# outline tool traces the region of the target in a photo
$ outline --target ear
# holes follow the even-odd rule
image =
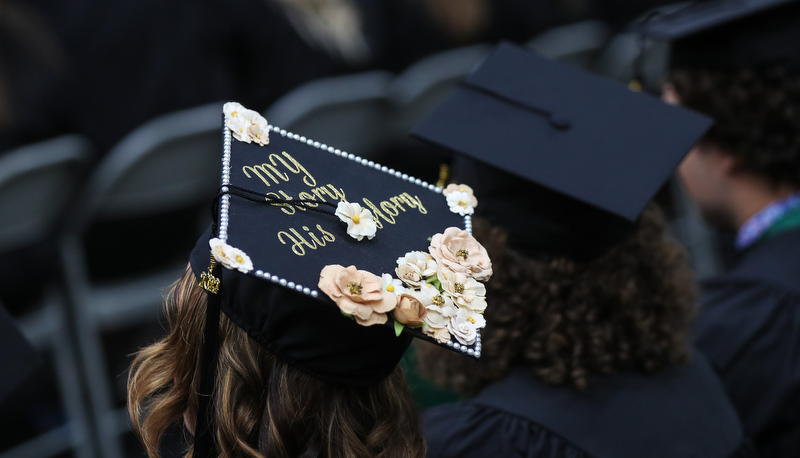
[[[729,152],[725,149],[713,144],[707,144],[703,146],[714,165],[714,168],[726,175],[732,175],[738,172],[738,160]]]

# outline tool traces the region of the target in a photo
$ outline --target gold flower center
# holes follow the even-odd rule
[[[472,202],[467,202],[467,201],[460,200],[459,202],[458,200],[458,205],[462,207],[466,207],[472,204],[470,203]]]
[[[356,215],[352,217],[352,219],[354,222],[354,223],[358,224],[360,221],[360,217],[357,215]]]
[[[238,117],[238,111],[233,111],[232,113],[231,111],[231,116],[234,117]]]
[[[463,293],[465,289],[465,287],[464,285],[459,283],[455,283],[454,288],[455,292],[461,294],[459,293]]]
[[[245,260],[244,259],[242,256],[237,254],[235,257],[236,262],[242,264],[240,263],[244,263]]]
[[[469,252],[465,249],[461,249],[457,251],[456,256],[459,257],[463,258],[464,260],[468,259],[469,255]]]
[[[387,286],[386,290],[389,292],[394,292],[395,288],[394,286],[390,284],[390,285]]]
[[[466,318],[470,323],[475,324],[476,322],[475,318],[471,316],[469,316]]]
[[[439,307],[443,306],[445,302],[445,301],[442,295],[438,295],[432,298],[432,303]]]
[[[347,286],[351,295],[360,295],[362,291],[362,285],[359,283],[354,281],[350,281]]]

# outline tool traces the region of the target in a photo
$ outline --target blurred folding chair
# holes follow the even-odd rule
[[[637,77],[642,78],[646,89],[653,92],[659,93],[661,80],[666,70],[669,46],[666,42],[655,42],[651,40],[645,40],[638,34],[628,31],[623,31],[611,38],[600,53],[588,68],[595,73],[626,83]],[[657,7],[639,16],[631,24],[636,24],[645,20],[650,16],[669,13],[685,7],[690,2],[683,2]]]
[[[92,147],[86,139],[77,135],[68,135],[4,152],[0,157],[0,254],[10,254],[55,237],[59,223],[93,155]],[[42,458],[57,455],[72,450],[75,456],[81,458],[95,456],[89,432],[88,406],[81,389],[81,380],[75,348],[69,334],[63,298],[56,284],[42,284],[49,289],[41,303],[33,304],[17,318],[22,331],[40,352],[52,352],[55,366],[56,381],[66,416],[66,423],[0,453],[0,458]]]
[[[549,58],[583,68],[589,68],[612,35],[610,27],[602,21],[596,20],[588,20],[550,29],[541,33],[526,43],[527,47]]]
[[[396,148],[413,143],[408,134],[411,128],[420,122],[442,101],[459,80],[471,72],[482,60],[490,50],[490,45],[480,44],[437,53],[425,58],[410,66],[397,77],[389,88],[389,95],[396,109],[389,124],[389,139]]]
[[[389,110],[389,103],[386,96],[387,87],[392,77],[391,73],[380,71],[362,73],[319,79],[300,86],[276,101],[264,114],[268,122],[281,128],[336,147],[347,152],[368,158],[374,150],[379,147],[384,139],[383,131]]]
[[[103,458],[118,458],[122,456],[120,436],[129,431],[125,408],[115,410],[111,383],[107,371],[101,333],[142,322],[151,322],[157,319],[162,298],[162,291],[183,273],[186,264],[150,269],[110,281],[101,282],[91,277],[87,257],[86,233],[93,223],[106,220],[140,218],[175,213],[183,214],[186,209],[201,208],[208,209],[218,187],[222,147],[222,103],[215,103],[162,116],[143,125],[122,139],[100,162],[85,184],[67,223],[65,233],[60,243],[61,259],[66,275],[66,284],[80,350],[85,363],[87,382]],[[107,257],[112,257],[121,246],[142,243],[136,239],[116,239],[109,233],[111,241],[104,248]],[[196,233],[186,233],[186,240],[191,246],[201,231],[200,225],[195,223]],[[149,246],[140,246],[156,261],[161,253]]]

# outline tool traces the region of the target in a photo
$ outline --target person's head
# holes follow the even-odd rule
[[[679,174],[689,194],[696,203],[705,219],[718,228],[732,230],[739,224],[736,207],[742,203],[735,187],[743,185],[751,189],[763,190],[765,194],[781,195],[800,189],[800,71],[791,71],[781,65],[765,69],[743,68],[734,71],[709,69],[687,68],[673,70],[668,76],[664,89],[664,99],[714,117],[715,123],[679,167]]]
[[[800,48],[786,44],[800,41],[800,2],[793,0],[760,0],[756,1],[708,0],[693,2],[666,13],[652,15],[635,27],[646,42],[652,39],[669,45],[662,99],[672,104],[686,107],[711,117],[714,123],[679,167],[679,175],[707,221],[721,230],[735,230],[761,208],[800,189]]]
[[[288,364],[254,340],[222,314],[220,318],[219,351],[214,394],[215,440],[220,456],[267,457],[374,457],[424,457],[425,445],[418,424],[416,411],[399,365],[386,379],[366,388],[347,387],[324,382]],[[128,406],[135,431],[141,438],[150,457],[159,457],[159,444],[168,428],[182,420],[187,431],[193,433],[197,411],[207,295],[199,286],[190,268],[174,286],[166,303],[168,336],[139,352],[132,366],[129,378]]]
[[[693,313],[694,293],[691,273],[686,263],[683,249],[666,234],[663,217],[657,208],[650,206],[641,215],[632,233],[602,256],[591,260],[577,261],[567,256],[523,254],[509,245],[505,230],[485,224],[475,224],[475,236],[491,252],[495,273],[487,288],[487,300],[493,305],[485,312],[486,320],[493,325],[483,332],[483,357],[478,361],[459,361],[428,345],[419,345],[421,370],[434,381],[467,394],[474,394],[483,387],[505,376],[514,365],[528,365],[538,379],[548,384],[569,386],[580,390],[591,389],[590,375],[631,369],[649,373],[685,361],[688,357],[688,326]]]

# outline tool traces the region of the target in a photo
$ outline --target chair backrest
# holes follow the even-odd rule
[[[390,130],[389,134],[392,142],[403,141],[408,138],[409,130],[424,119],[446,96],[458,82],[475,68],[489,52],[490,45],[480,44],[442,52],[425,58],[410,66],[394,80],[389,90],[389,94],[395,107],[395,113],[389,125]]]
[[[264,114],[269,123],[281,128],[336,147],[350,153],[366,157],[380,145],[383,140],[383,130],[390,106],[385,93],[392,77],[391,73],[380,71],[362,73],[326,78],[313,81],[300,86],[278,100]]]
[[[68,232],[80,232],[95,218],[135,218],[189,207],[210,201],[219,185],[222,150],[222,103],[220,102],[168,114],[149,121],[128,135],[109,151],[94,170],[82,190],[68,226]]]
[[[78,135],[67,135],[46,141],[25,146],[0,154],[0,251],[7,251],[34,243],[53,233],[61,215],[77,187],[80,178],[84,172],[92,156],[92,148],[88,140]]]
[[[529,41],[526,46],[547,57],[558,61],[568,63],[583,68],[589,67],[612,35],[610,27],[602,21],[596,20],[589,20],[553,28],[541,33]]]

